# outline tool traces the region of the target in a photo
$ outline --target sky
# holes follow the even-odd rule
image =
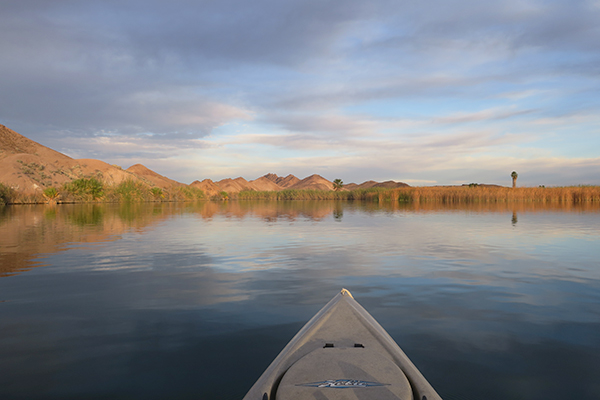
[[[67,0],[0,0],[0,123],[40,143],[75,158],[94,158],[125,167],[138,163],[185,184],[197,180],[243,177],[250,180],[268,173],[304,177],[317,173],[330,180],[341,178],[345,183],[394,180],[420,186],[472,183],[511,184],[510,172],[517,170],[519,186],[600,184],[600,0],[426,0],[329,0],[121,0],[89,1]]]

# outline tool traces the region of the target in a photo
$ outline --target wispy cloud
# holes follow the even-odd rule
[[[501,181],[508,170],[521,167],[523,182],[527,182],[527,170],[540,176],[554,177],[556,185],[583,180],[599,183],[594,151],[599,148],[600,68],[600,9],[595,1],[513,1],[485,2],[469,0],[398,3],[390,0],[348,1],[344,5],[316,0],[256,1],[227,0],[216,2],[137,0],[125,2],[20,1],[10,0],[2,2],[0,46],[0,122],[42,143],[77,156],[136,162],[151,162],[182,180],[284,171],[297,174],[320,172],[349,177],[344,180],[401,178],[415,182]],[[189,172],[181,168],[182,163],[195,168]]]

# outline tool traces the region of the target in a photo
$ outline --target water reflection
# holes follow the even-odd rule
[[[329,202],[229,202],[188,204],[109,204],[0,207],[0,234],[0,335],[5,346],[0,347],[0,357],[5,371],[0,377],[0,398],[129,398],[133,399],[186,398],[239,399],[301,325],[344,286],[384,325],[445,399],[599,398],[600,350],[600,270],[596,267],[600,252],[600,208],[591,206],[491,205],[449,206]]]
[[[102,204],[0,207],[0,230],[11,234],[0,235],[0,275],[11,275],[19,271],[40,265],[39,255],[65,250],[66,243],[94,243],[117,240],[124,232],[148,230],[166,220],[184,215],[195,215],[206,221],[211,221],[216,217],[230,219],[258,218],[267,223],[276,223],[282,221],[290,223],[303,219],[318,222],[326,221],[333,216],[333,221],[340,222],[344,221],[344,213],[379,214],[391,213],[396,216],[413,218],[430,213],[494,214],[512,213],[512,226],[516,227],[519,213],[535,214],[548,212],[568,215],[586,213],[597,214],[599,207],[588,204],[573,205],[569,204],[480,204],[440,206],[432,204],[420,205],[334,202],[322,201],[292,201],[282,202],[255,201],[251,202],[208,202],[193,204],[158,203],[154,204]],[[434,234],[423,242],[420,238],[402,237],[402,243],[394,243],[394,236],[388,238],[382,248],[386,251],[391,246],[402,246],[408,241],[422,249],[425,254],[458,250],[452,256],[459,259],[469,255],[465,251],[468,246],[450,244],[452,227],[445,223],[441,232],[444,237]],[[557,231],[536,232],[542,235],[560,236],[561,232],[572,235],[568,224],[557,227]],[[418,220],[413,223],[407,222],[405,229],[419,230],[421,225]],[[495,226],[493,232],[482,232],[483,236],[497,235],[501,232]],[[537,223],[538,218],[529,218],[528,223]],[[598,231],[588,225],[586,230]],[[462,226],[470,221],[460,220]]]

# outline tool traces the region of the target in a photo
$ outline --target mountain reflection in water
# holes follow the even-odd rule
[[[360,303],[385,327],[443,397],[449,399],[519,399],[600,398],[600,268],[600,208],[590,205],[511,204],[447,206],[315,201],[255,202],[209,202],[194,204],[104,204],[0,207],[0,350],[0,399],[119,399],[239,399],[298,329],[343,286],[349,288]]]

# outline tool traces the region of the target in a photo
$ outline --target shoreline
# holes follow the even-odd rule
[[[0,193],[0,204],[7,205],[109,203],[169,203],[211,201],[266,200],[280,201],[293,200],[327,200],[380,202],[460,204],[467,203],[600,203],[600,186],[536,187],[518,187],[460,186],[408,187],[391,189],[379,188],[334,191],[290,189],[278,191],[258,191],[222,192],[218,195],[206,196],[202,190],[177,187],[171,190],[159,190],[138,185],[124,184],[113,187],[106,187],[91,189],[62,188],[54,192],[54,198],[49,198],[42,193],[25,194],[14,191]]]

